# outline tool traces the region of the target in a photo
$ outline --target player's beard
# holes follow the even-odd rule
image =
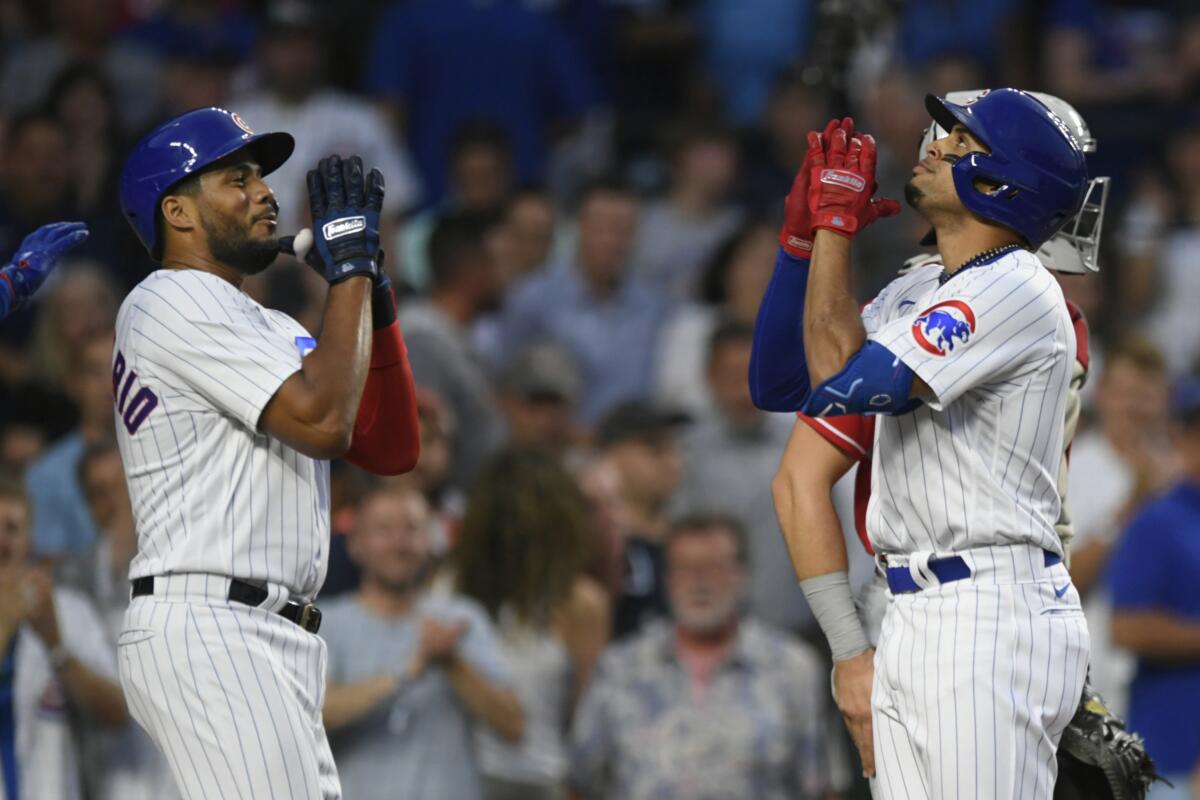
[[[254,275],[262,272],[272,264],[280,252],[280,245],[277,238],[273,236],[265,240],[256,240],[248,234],[256,222],[252,222],[250,228],[243,227],[230,218],[208,213],[203,207],[199,213],[205,230],[209,252],[214,259],[233,268],[246,275]]]
[[[919,204],[924,197],[924,193],[914,185],[912,181],[905,183],[904,192],[905,200],[908,205],[915,209],[919,209]]]

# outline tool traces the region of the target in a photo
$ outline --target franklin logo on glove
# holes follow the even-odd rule
[[[822,170],[820,181],[824,183],[845,187],[857,192],[862,192],[866,187],[866,182],[864,178],[846,171],[831,169]]]
[[[322,228],[322,232],[325,239],[330,240],[339,238],[357,233],[366,229],[366,220],[364,216],[353,217],[337,219],[327,223]]]

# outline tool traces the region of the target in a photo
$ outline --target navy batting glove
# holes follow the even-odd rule
[[[24,305],[40,287],[65,253],[87,239],[89,232],[84,222],[58,222],[43,226],[27,236],[21,243],[13,257],[12,263],[0,270],[0,284],[6,283],[11,289],[15,308]]]
[[[317,169],[307,172],[307,183],[313,224],[314,250],[322,265],[324,276],[332,284],[357,275],[375,277],[378,271],[379,228],[384,192],[383,175],[375,168],[364,178],[362,159],[354,155],[345,161],[335,155],[321,160]]]

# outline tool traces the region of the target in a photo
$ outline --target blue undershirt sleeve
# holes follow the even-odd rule
[[[778,253],[774,273],[761,302],[756,320],[749,374],[751,396],[757,408],[768,411],[796,411],[802,406],[810,390],[810,382],[803,344],[803,313],[809,268],[808,260],[794,258],[780,247]]]

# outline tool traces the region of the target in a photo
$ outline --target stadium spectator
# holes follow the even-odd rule
[[[546,266],[551,258],[556,241],[557,212],[551,199],[543,190],[535,187],[525,187],[514,192],[507,202],[499,230],[503,242],[501,264],[507,282],[513,282],[537,272]]]
[[[79,411],[79,424],[76,430],[61,439],[30,466],[26,474],[26,484],[34,511],[33,528],[33,549],[39,558],[56,560],[89,550],[96,544],[96,530],[78,476],[78,465],[87,447],[115,438],[114,421],[112,365],[112,331],[106,331],[80,344],[72,354],[67,388]]]
[[[469,0],[413,0],[396,4],[378,21],[368,63],[366,86],[369,93],[391,106],[404,128],[422,177],[428,205],[439,203],[447,192],[448,147],[456,130],[469,119],[489,118],[499,123],[513,141],[517,177],[523,182],[539,179],[547,144],[547,130],[581,119],[596,104],[596,93],[587,64],[554,20],[517,2],[479,3]]]
[[[407,289],[423,292],[427,290],[431,281],[431,269],[429,253],[429,239],[438,220],[445,215],[460,212],[487,214],[499,214],[514,180],[512,142],[507,132],[495,124],[486,121],[464,123],[455,133],[449,155],[449,194],[438,205],[427,208],[405,222],[396,241],[400,259],[400,269]]]
[[[196,40],[168,51],[163,66],[163,73],[165,90],[162,104],[156,115],[156,120],[166,119],[196,108],[211,106],[225,107],[232,88],[232,80],[239,62],[237,54],[223,47]]]
[[[289,160],[272,174],[270,183],[280,206],[279,230],[291,232],[310,224],[305,174],[310,167],[329,153],[357,154],[384,174],[386,180],[385,221],[380,237],[385,241],[406,210],[419,199],[419,188],[413,167],[406,153],[396,142],[382,114],[365,99],[330,87],[325,79],[326,59],[322,44],[323,26],[328,22],[327,6],[308,0],[285,0],[270,4],[259,48],[260,84],[249,93],[234,99],[231,105],[254,130],[296,131],[296,149]]]
[[[63,561],[58,572],[62,584],[82,591],[97,611],[109,641],[116,641],[124,625],[124,615],[129,603],[129,569],[132,556],[136,549],[136,532],[121,457],[114,441],[109,440],[88,446],[78,462],[78,481],[83,490],[98,536],[92,547]],[[87,730],[82,738],[85,780],[91,796],[102,800],[169,800],[180,797],[167,762],[138,725],[131,723],[115,731]]]
[[[1170,178],[1168,200],[1157,225],[1158,231],[1149,248],[1152,270],[1153,302],[1145,312],[1140,329],[1162,349],[1171,375],[1183,375],[1195,367],[1200,356],[1200,315],[1196,315],[1195,298],[1200,296],[1200,278],[1192,267],[1200,257],[1200,115],[1191,125],[1172,133],[1164,151]],[[1152,197],[1143,202],[1154,203]]]
[[[524,737],[516,743],[482,729],[477,737],[477,753],[489,800],[556,800],[563,797],[567,772],[567,725],[596,660],[609,638],[610,610],[607,596],[596,582],[582,574],[594,542],[587,503],[573,479],[553,456],[535,449],[509,447],[490,461],[473,489],[452,563],[456,590],[482,604],[498,630],[524,713]]]
[[[617,469],[622,499],[622,579],[614,610],[614,638],[632,635],[650,621],[668,613],[664,574],[663,540],[669,525],[667,514],[669,501],[679,486],[683,469],[679,430],[688,420],[686,415],[640,401],[630,401],[611,411],[599,425],[597,440],[603,458]]]
[[[522,738],[523,717],[499,641],[486,613],[471,601],[453,594],[433,595],[426,590],[430,570],[429,511],[423,496],[410,489],[382,488],[368,493],[362,502],[349,546],[364,576],[358,593],[333,600],[325,609],[322,633],[329,647],[328,683],[323,715],[345,796],[369,800],[393,799],[399,790],[414,797],[478,800],[484,796],[472,739],[475,729],[484,724],[514,742]]]
[[[465,492],[486,458],[503,442],[503,423],[485,365],[470,339],[470,325],[483,314],[499,307],[503,291],[499,271],[486,241],[493,220],[480,214],[458,213],[440,218],[429,241],[433,282],[428,299],[415,300],[401,307],[400,318],[416,383],[441,397],[453,413],[455,428],[453,457],[450,465],[452,485]]]
[[[579,422],[593,426],[607,411],[623,401],[648,395],[652,384],[658,335],[669,303],[659,292],[627,273],[636,230],[638,207],[636,199],[620,184],[605,181],[592,184],[582,198],[578,218],[578,243],[572,262],[537,274],[516,285],[506,298],[501,325],[501,350],[506,358],[531,342],[548,338],[560,342],[572,353],[583,374],[583,391],[579,408]]]
[[[0,186],[0,254],[11,255],[24,237],[40,225],[71,218],[73,211],[73,175],[71,169],[70,142],[65,124],[49,113],[37,111],[11,118],[5,128]],[[15,318],[10,317],[6,322],[5,329],[10,330]]]
[[[135,25],[124,34],[124,41],[137,44],[163,58],[170,58],[173,52],[198,46],[211,50],[221,49],[227,51],[239,61],[249,60],[260,41],[257,20],[242,7],[246,4],[224,2],[220,0],[175,0],[171,3],[160,4],[146,20]],[[272,0],[271,8],[285,3]]]
[[[1137,672],[1130,689],[1128,726],[1142,735],[1159,771],[1175,784],[1175,789],[1157,783],[1147,795],[1152,800],[1189,797],[1188,779],[1200,766],[1200,725],[1194,717],[1200,706],[1200,593],[1195,590],[1195,576],[1200,567],[1200,465],[1200,378],[1191,377],[1181,382],[1175,393],[1172,412],[1176,422],[1175,450],[1182,467],[1181,479],[1167,491],[1141,508],[1129,523],[1114,552],[1114,563],[1120,565],[1109,574],[1113,597],[1112,640],[1137,655]]]
[[[737,145],[730,131],[709,125],[691,124],[680,131],[670,153],[670,179],[663,197],[649,202],[641,209],[637,237],[631,261],[631,273],[677,302],[695,298],[702,268],[722,241],[737,229],[742,213],[728,201],[737,170]]]
[[[73,63],[84,62],[96,64],[108,77],[116,89],[123,133],[132,135],[148,127],[152,123],[164,90],[159,64],[153,53],[135,43],[113,39],[118,25],[117,3],[92,0],[53,0],[47,3],[52,29],[48,34],[24,41],[17,40],[4,50],[5,61],[0,77],[0,102],[9,114],[20,114],[35,108],[46,101],[48,91],[56,76]]]
[[[47,108],[63,126],[66,136],[75,205],[84,217],[111,210],[117,191],[117,177],[123,138],[120,129],[114,88],[105,74],[93,65],[79,64],[70,67],[57,76],[48,93]]]
[[[44,307],[39,314],[35,333],[34,368],[39,379],[52,387],[65,387],[71,376],[71,360],[79,349],[100,337],[111,337],[118,309],[118,294],[109,273],[97,264],[83,262],[58,270],[53,285],[45,292]]]
[[[800,70],[786,70],[776,77],[771,87],[769,99],[761,121],[757,128],[748,130],[743,152],[739,191],[742,201],[754,214],[782,219],[784,200],[807,151],[807,131],[821,129],[831,114],[828,102],[821,89],[806,79]]]
[[[19,483],[6,477],[0,480],[0,665],[0,745],[6,755],[0,767],[6,797],[83,800],[82,765],[77,738],[89,725],[117,728],[126,724],[129,715],[117,679],[116,659],[104,625],[88,601],[80,593],[54,585],[48,571],[30,564],[32,507]]]
[[[621,473],[612,462],[600,456],[595,456],[575,467],[580,488],[588,502],[596,541],[585,572],[604,588],[611,601],[619,595],[623,579],[623,555],[627,514],[621,481]]]
[[[534,343],[516,355],[499,376],[499,399],[507,424],[509,444],[519,446],[540,448],[562,459],[569,454],[578,437],[573,427],[574,409],[579,397],[581,381],[578,369],[566,350],[554,342]]]
[[[1097,424],[1077,437],[1071,448],[1067,497],[1075,531],[1070,568],[1073,582],[1083,596],[1089,624],[1092,658],[1091,681],[1117,713],[1125,712],[1127,684],[1133,665],[1128,655],[1113,648],[1108,632],[1112,606],[1102,576],[1111,561],[1112,551],[1131,515],[1151,496],[1162,488],[1168,476],[1168,381],[1162,353],[1148,341],[1128,336],[1114,344],[1100,373],[1095,398]]]
[[[740,613],[739,606],[746,585],[745,542],[735,521],[699,515],[675,522],[666,538],[667,576],[675,623],[656,622],[633,639],[614,646],[603,655],[576,718],[572,735],[571,788],[584,800],[694,800],[820,798],[827,784],[822,741],[825,731],[822,701],[828,686],[825,672],[813,650]]]
[[[129,603],[129,571],[131,559],[136,551],[136,530],[121,458],[114,439],[101,439],[87,445],[80,455],[76,469],[77,482],[85,499],[97,535],[91,546],[64,559],[58,566],[58,575],[63,583],[83,592],[97,609],[114,639],[121,629],[123,616]]]
[[[814,27],[816,4],[810,0],[760,0],[751,4],[740,0],[705,0],[697,4],[696,14],[699,32],[705,48],[704,60],[708,73],[720,89],[726,118],[733,124],[744,126],[757,121],[768,102],[772,81],[784,69],[803,60],[808,48],[810,34]]]
[[[924,128],[930,121],[923,105],[923,96],[912,73],[894,64],[866,89],[864,101],[865,127],[876,138],[878,161],[876,175],[880,197],[903,197],[905,187],[919,158],[918,152]],[[901,216],[885,225],[870,226],[856,237],[853,258],[856,297],[863,305],[873,299],[884,286],[891,281],[905,258],[918,252],[918,243],[929,230],[928,223],[917,214]]]
[[[654,391],[655,398],[664,404],[683,409],[697,418],[713,413],[713,400],[706,377],[710,336],[723,319],[753,325],[763,295],[772,275],[772,258],[778,247],[778,234],[774,227],[754,221],[731,236],[719,247],[705,270],[700,286],[700,302],[676,307],[661,336]]]
[[[795,632],[810,626],[813,620],[795,578],[771,500],[771,483],[794,422],[794,416],[770,414],[758,410],[752,402],[747,381],[754,328],[743,322],[727,322],[718,326],[709,338],[706,376],[711,395],[715,400],[713,415],[700,419],[683,437],[684,466],[682,483],[673,501],[674,508],[725,514],[736,519],[747,534],[748,609],[756,618]]]

